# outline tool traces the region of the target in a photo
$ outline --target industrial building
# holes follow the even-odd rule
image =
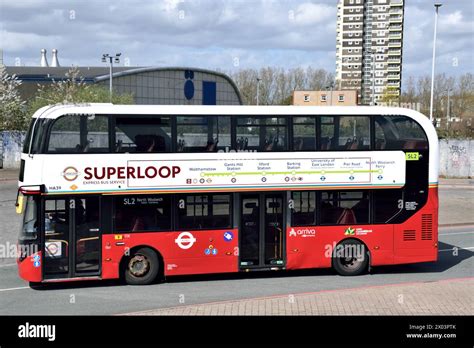
[[[239,105],[243,103],[238,89],[234,82],[225,74],[218,72],[204,69],[184,67],[132,67],[120,66],[113,69],[113,90],[118,93],[128,93],[133,95],[136,104],[226,105]],[[70,67],[60,67],[56,49],[53,52],[52,63],[49,67],[46,58],[46,50],[42,49],[41,54],[40,66],[7,66],[6,70],[9,75],[15,74],[22,83],[20,87],[20,93],[25,100],[34,96],[39,84],[47,84],[65,79]],[[104,85],[105,88],[109,88],[109,67],[83,67],[78,67],[81,77],[85,83]]]

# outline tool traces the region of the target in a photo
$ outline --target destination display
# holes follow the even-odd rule
[[[67,192],[140,190],[187,191],[199,190],[280,189],[308,189],[322,187],[339,188],[362,187],[402,187],[405,183],[405,174],[406,158],[403,151],[391,151],[389,152],[355,152],[350,154],[337,152],[261,153],[158,154],[150,156],[136,155],[131,159],[132,155],[116,156],[104,155],[100,163],[94,163],[93,156],[81,156],[81,165],[73,164],[65,167],[56,161],[47,165],[49,173],[52,165],[57,167],[58,176],[43,177],[48,192]]]

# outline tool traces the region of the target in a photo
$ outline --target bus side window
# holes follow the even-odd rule
[[[424,150],[428,149],[428,141],[425,133],[419,124],[413,120],[405,116],[375,116],[375,131],[376,137],[375,141],[376,149],[381,150]]]
[[[220,149],[230,146],[230,116],[179,116],[177,119],[177,152],[190,152],[194,153],[199,152],[216,152]]]
[[[363,116],[338,116],[339,121],[338,134],[339,140],[336,145],[337,149],[350,150],[370,150],[370,121],[369,117]]]
[[[171,122],[169,116],[142,116],[138,117],[124,116],[116,116],[115,139],[115,147],[114,152],[123,153],[163,153],[171,151]]]
[[[141,195],[139,196],[123,196],[115,198],[115,208],[114,219],[116,232],[160,231],[169,231],[171,228],[171,218],[172,214],[171,199],[171,195]]]
[[[316,225],[316,191],[296,191],[292,193],[293,206],[292,211],[292,226],[309,226]]]
[[[109,139],[108,135],[109,133],[108,128],[109,116],[104,116],[92,115],[90,116],[82,116],[83,120],[82,121],[86,123],[86,131],[87,133],[85,141],[83,145],[83,152],[92,153],[105,153],[109,152]]]
[[[345,225],[369,223],[369,191],[323,191],[321,194],[321,224],[326,225]]]
[[[149,135],[145,134],[145,135],[140,134],[135,136],[136,152],[139,153],[143,153],[147,152],[152,153],[159,153],[166,152],[166,146],[164,138],[161,136],[153,135]]]
[[[237,123],[236,130],[235,139],[237,150],[245,150],[262,152],[281,151],[286,151],[288,148],[287,121],[286,117],[276,117],[268,116],[262,117],[238,116],[236,119]]]
[[[380,124],[376,121],[375,124],[375,149],[378,150],[384,150],[386,147],[386,139],[384,131]]]
[[[68,115],[62,116],[55,120],[51,130],[47,153],[61,153],[65,154],[78,153],[105,153],[109,152],[108,121],[108,116],[92,115]]]
[[[82,149],[80,126],[80,117],[75,115],[66,115],[55,120],[50,132],[47,153],[75,153]]]
[[[321,123],[320,146],[320,150],[336,150],[336,145],[335,141],[336,137],[336,128],[335,124],[337,120],[337,117],[329,117],[325,116],[321,118]]]
[[[316,117],[293,117],[293,151],[312,151],[316,150]]]
[[[181,230],[185,229],[196,230],[227,228],[231,228],[231,213],[230,194],[189,194],[187,195],[178,195],[177,198],[178,205],[177,207],[178,213],[177,228]]]
[[[396,215],[403,209],[403,203],[400,208],[400,201],[404,202],[403,201],[403,194],[402,189],[390,189],[386,190],[373,190],[374,208],[374,223],[389,223],[392,218]]]

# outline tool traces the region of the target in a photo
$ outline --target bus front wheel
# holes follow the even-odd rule
[[[352,239],[346,239],[337,245],[333,253],[333,267],[337,273],[343,276],[353,276],[361,274],[367,271],[369,262],[369,257],[366,246],[358,240]]]
[[[125,266],[125,280],[127,284],[132,285],[146,285],[150,284],[155,280],[157,276],[159,271],[160,263],[157,254],[152,250],[148,248],[141,248],[134,251],[126,261]]]

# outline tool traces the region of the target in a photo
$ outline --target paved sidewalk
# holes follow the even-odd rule
[[[18,180],[19,174],[19,170],[15,169],[0,169],[0,182],[5,181],[14,181]]]
[[[450,179],[444,178],[439,178],[439,188],[459,188],[474,189],[474,179],[464,179],[448,178]]]
[[[422,283],[412,283],[327,291],[299,294],[293,294],[263,298],[249,299],[183,306],[131,313],[128,315],[474,315],[474,278],[464,278]]]

